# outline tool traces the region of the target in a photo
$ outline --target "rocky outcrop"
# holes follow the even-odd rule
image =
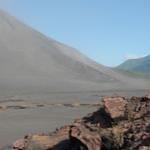
[[[105,97],[103,100],[104,104],[105,112],[107,112],[113,120],[118,121],[116,120],[126,119],[126,110],[127,100],[126,102],[125,98],[121,97],[117,96],[119,97],[115,96],[117,97]]]
[[[105,97],[103,98],[101,107],[95,112],[84,117],[85,118],[75,120],[71,125],[68,125],[56,130],[55,132],[48,134],[42,134],[28,135],[21,139],[17,141],[13,144],[13,149],[16,150],[150,150],[150,95],[143,97],[133,97],[129,99],[122,97],[117,96],[113,97]]]

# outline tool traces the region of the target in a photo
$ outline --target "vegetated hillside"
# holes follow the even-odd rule
[[[137,59],[130,59],[126,61],[117,67],[117,69],[128,71],[143,73],[150,73],[150,55],[148,55],[148,56]]]
[[[7,95],[24,94],[46,92],[79,91],[107,90],[124,89],[133,89],[138,86],[134,84],[140,84],[140,88],[145,89],[149,85],[146,81],[146,86],[143,81],[134,82],[133,80],[119,74],[109,68],[102,65],[98,64],[77,51],[77,50],[54,40],[45,36],[40,33],[17,20],[16,18],[0,10],[0,93],[2,96],[5,92]]]

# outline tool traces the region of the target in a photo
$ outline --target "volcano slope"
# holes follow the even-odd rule
[[[47,103],[57,104],[72,103],[76,102],[85,103],[94,103],[101,98],[99,96],[108,95],[114,93],[118,93],[122,95],[126,94],[129,95],[143,95],[142,93],[150,89],[150,81],[146,79],[142,79],[130,78],[116,72],[105,66],[98,64],[80,53],[75,49],[54,40],[43,35],[37,31],[31,28],[5,12],[0,11],[0,108],[9,108],[4,111],[0,109],[0,120],[2,120],[0,124],[0,146],[4,146],[21,137],[27,133],[32,133],[44,131],[54,130],[54,128],[58,127],[70,122],[74,118],[85,115],[88,112],[93,111],[94,107],[76,107],[78,108],[50,105],[49,107]],[[40,106],[44,105],[46,107],[39,108],[35,107],[36,103]],[[29,109],[22,109],[30,104]]]
[[[6,99],[14,97],[19,97],[24,96],[24,99],[28,99],[29,97],[33,99],[40,98],[44,99],[44,95],[49,95],[45,99],[63,99],[61,98],[67,99],[65,96],[59,95],[61,93],[86,93],[99,91],[108,92],[115,92],[119,91],[128,92],[133,90],[136,91],[149,89],[150,85],[148,80],[142,79],[133,79],[120,74],[113,71],[109,68],[102,65],[98,64],[77,51],[76,49],[72,48],[54,40],[45,36],[31,28],[19,21],[14,17],[10,15],[3,11],[0,11],[0,99]],[[53,98],[48,97],[53,95]],[[70,95],[69,99],[73,95]]]

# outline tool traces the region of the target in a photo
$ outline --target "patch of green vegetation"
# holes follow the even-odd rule
[[[146,78],[150,79],[150,73],[138,72],[132,71],[128,71],[121,69],[119,69],[115,68],[114,70],[120,73],[131,77],[138,78]]]
[[[115,68],[117,69],[124,70],[126,71],[133,72],[138,75],[147,76],[147,73],[150,74],[150,55],[147,56],[142,58],[136,59],[130,59],[126,61],[120,65]],[[140,73],[142,74],[139,74]]]

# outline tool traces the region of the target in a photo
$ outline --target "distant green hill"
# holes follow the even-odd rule
[[[127,76],[135,78],[139,78],[150,79],[150,73],[141,72],[129,71],[124,70],[116,68],[113,69],[113,70]]]
[[[132,73],[130,72],[132,72],[140,74],[146,74],[148,73],[149,75],[150,71],[150,55],[148,55],[148,56],[137,59],[130,59],[126,61],[120,65],[115,68],[115,69],[124,71]]]

